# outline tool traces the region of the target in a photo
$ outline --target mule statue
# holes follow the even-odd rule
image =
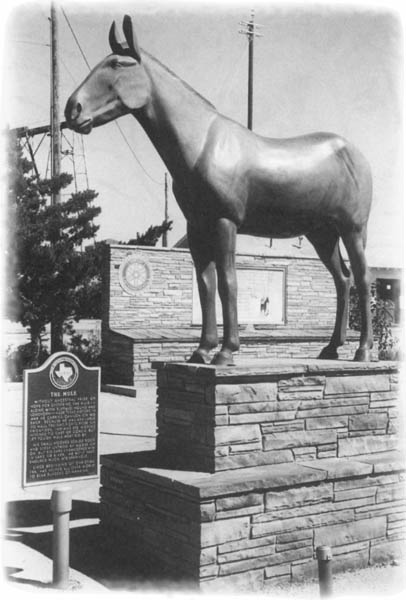
[[[139,48],[130,17],[126,15],[123,21],[124,43],[117,40],[115,22],[111,26],[109,40],[112,52],[97,65],[68,100],[64,113],[69,127],[79,133],[88,134],[92,129],[129,113],[133,114],[147,133],[172,176],[174,194],[186,219],[189,244],[196,272],[202,313],[202,327],[200,343],[188,362],[208,363],[210,352],[218,343],[215,309],[216,279],[223,311],[223,344],[211,364],[224,365],[233,364],[233,353],[239,349],[235,254],[237,233],[276,238],[306,236],[333,277],[337,294],[336,320],[332,337],[318,358],[337,359],[337,348],[345,343],[349,300],[350,274],[341,256],[339,242],[341,237],[347,251],[359,296],[362,322],[359,346],[353,360],[368,361],[373,342],[370,308],[369,272],[364,254],[372,192],[371,174],[368,164],[359,151],[343,138],[331,133],[315,133],[288,139],[263,138],[217,112],[216,108],[151,55]]]

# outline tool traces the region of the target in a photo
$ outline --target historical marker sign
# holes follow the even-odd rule
[[[100,384],[100,367],[85,367],[78,358],[67,352],[60,352],[52,355],[40,368],[24,370],[24,411],[23,486],[60,481],[96,477],[99,473],[98,447],[99,419],[98,403]]]

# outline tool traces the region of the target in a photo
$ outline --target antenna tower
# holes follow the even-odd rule
[[[69,160],[71,164],[71,168],[66,168],[64,163],[63,170],[65,172],[71,172],[73,176],[73,183],[75,192],[86,189],[89,189],[89,184],[86,159],[83,136],[82,135],[78,135],[71,131],[72,132],[62,134],[62,145],[66,147],[66,149],[61,151],[63,161]]]

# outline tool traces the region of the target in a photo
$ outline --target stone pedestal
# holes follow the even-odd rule
[[[272,366],[260,364],[220,368],[181,364],[162,364],[158,370],[158,435],[156,452],[106,456],[102,458],[102,524],[127,538],[127,551],[136,553],[138,548],[150,555],[170,572],[206,590],[223,588],[261,590],[278,582],[298,580],[318,574],[315,550],[318,545],[332,545],[335,571],[388,561],[398,556],[404,533],[402,515],[404,507],[403,463],[397,440],[397,370],[393,363],[350,363],[335,361],[305,361],[298,363],[286,361]]]
[[[213,472],[271,464],[336,457],[344,457],[395,449],[397,445],[395,434],[397,372],[391,364],[309,360],[301,362],[287,361],[272,364],[261,362],[225,368],[203,367],[184,364],[163,364],[158,370],[157,450],[163,465],[173,468],[183,467],[191,470]]]

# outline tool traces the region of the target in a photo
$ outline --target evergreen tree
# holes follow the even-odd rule
[[[40,366],[45,356],[42,340],[46,325],[52,321],[59,333],[58,346],[52,350],[63,349],[62,333],[64,324],[68,319],[101,318],[101,278],[103,255],[105,242],[88,245],[82,252],[81,247],[84,242],[93,238],[98,229],[93,220],[102,210],[90,204],[98,196],[92,189],[71,194],[68,200],[51,206],[50,196],[67,187],[71,182],[72,177],[66,173],[51,179],[39,179],[31,174],[32,164],[24,155],[17,139],[10,135],[8,139],[8,186],[7,209],[8,237],[6,245],[6,317],[27,327],[31,338],[30,345],[21,352],[22,368]],[[171,230],[172,222],[164,221],[161,225],[149,227],[145,234],[138,234],[126,244],[154,246],[165,231]],[[72,326],[67,324],[70,334],[74,333]]]
[[[145,233],[141,234],[137,233],[136,238],[132,238],[127,242],[120,242],[127,245],[151,246],[155,246],[163,234],[171,229],[173,221],[163,221],[161,225],[155,226],[150,226]]]
[[[8,318],[28,328],[31,339],[32,366],[40,365],[42,346],[41,339],[47,323],[54,321],[60,331],[60,349],[62,349],[62,324],[67,317],[75,317],[78,310],[77,289],[87,283],[89,265],[80,249],[83,242],[93,238],[98,228],[93,221],[101,209],[90,205],[97,195],[92,189],[72,194],[69,199],[52,206],[50,202],[50,195],[67,187],[72,179],[67,173],[51,179],[38,179],[30,174],[32,164],[24,157],[17,139],[10,135],[8,158],[8,198],[7,211],[8,222],[6,296],[6,312]]]

